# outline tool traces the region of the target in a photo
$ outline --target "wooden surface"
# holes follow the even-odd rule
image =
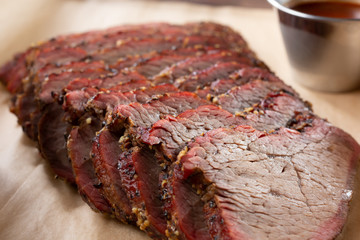
[[[182,23],[191,21],[210,20],[228,25],[240,32],[263,61],[288,84],[295,88],[303,98],[313,103],[315,112],[349,133],[360,143],[360,91],[343,94],[329,94],[312,91],[302,87],[293,81],[291,69],[286,56],[275,14],[271,9],[257,9],[228,6],[219,7],[181,2],[164,1],[117,1],[23,0],[0,0],[0,65],[9,59],[17,52],[22,51],[32,43],[60,34],[98,29],[121,24],[164,21],[175,23]],[[132,240],[149,239],[145,234],[132,227],[117,222],[92,211],[81,199],[75,190],[62,181],[54,179],[51,171],[39,155],[34,144],[23,133],[14,116],[9,111],[10,96],[4,88],[0,88],[0,180],[2,184],[0,198],[0,239],[9,240],[27,239],[102,240]],[[356,201],[358,208],[353,214],[354,221],[350,224],[345,236],[345,240],[359,240],[360,232],[360,199]]]

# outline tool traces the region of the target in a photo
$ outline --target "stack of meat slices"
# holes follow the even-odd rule
[[[360,152],[360,147],[349,135],[314,114],[309,103],[302,100],[296,92],[273,74],[262,61],[258,60],[241,36],[228,27],[213,23],[191,23],[183,25],[154,23],[115,27],[110,29],[56,37],[31,48],[17,56],[1,68],[0,77],[3,83],[14,96],[11,110],[15,113],[26,134],[38,144],[39,151],[58,177],[76,186],[83,199],[96,211],[114,216],[122,222],[136,225],[154,239],[333,239],[341,232],[348,214]]]

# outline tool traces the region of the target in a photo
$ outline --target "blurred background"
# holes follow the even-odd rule
[[[267,2],[266,0],[184,0],[182,1],[200,4],[219,5],[231,5],[235,6],[252,7],[265,8],[269,8],[270,6]],[[157,0],[160,1],[180,1],[178,0]]]

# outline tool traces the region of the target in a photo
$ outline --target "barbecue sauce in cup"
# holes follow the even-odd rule
[[[330,1],[313,1],[311,2],[307,2],[298,4],[291,7],[291,9],[308,14],[324,17],[336,18],[351,19],[360,19],[360,4],[352,2]]]

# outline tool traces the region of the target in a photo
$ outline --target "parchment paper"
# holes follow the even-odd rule
[[[313,103],[315,112],[349,133],[359,142],[360,138],[360,91],[343,94],[328,94],[307,90],[292,81],[291,68],[288,63],[275,14],[272,10],[231,7],[212,7],[187,3],[140,1],[85,1],[47,0],[0,0],[0,65],[11,58],[16,52],[24,50],[32,43],[49,38],[56,35],[109,27],[120,24],[159,21],[182,23],[191,21],[210,20],[226,24],[241,32],[261,59],[265,61],[284,81],[295,88],[303,98]],[[123,240],[138,239],[149,239],[146,235],[133,227],[118,223],[114,220],[93,212],[81,199],[75,190],[62,181],[54,179],[51,170],[38,154],[34,144],[23,133],[14,116],[8,110],[10,96],[2,86],[0,90],[0,179],[1,186],[0,195],[0,239],[119,239]],[[352,221],[346,229],[345,239],[354,240],[360,239],[360,216],[359,203],[356,208],[352,213]],[[358,199],[353,202],[360,203]]]

